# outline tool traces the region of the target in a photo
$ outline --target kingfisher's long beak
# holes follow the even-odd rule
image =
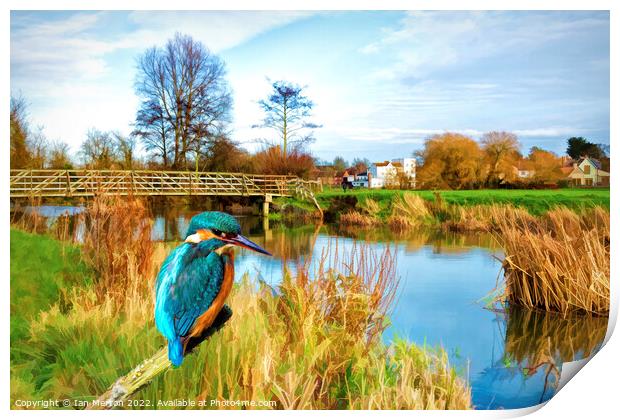
[[[239,235],[226,241],[234,245],[235,245],[252,250],[256,252],[271,256],[272,254],[261,247],[255,243],[251,241],[242,235]]]

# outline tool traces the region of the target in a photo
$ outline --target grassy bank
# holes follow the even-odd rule
[[[156,401],[185,400],[212,400],[271,401],[272,408],[410,408],[462,409],[471,407],[470,390],[448,364],[446,354],[441,349],[424,349],[400,340],[386,346],[381,338],[396,285],[393,256],[387,251],[381,256],[360,248],[337,261],[326,261],[324,267],[313,274],[302,268],[296,276],[286,275],[277,293],[265,286],[259,288],[246,276],[235,287],[229,299],[234,315],[227,325],[186,359],[181,368],[167,371],[134,397],[146,401],[146,408],[162,408]],[[76,248],[63,248],[57,241],[43,236],[14,231],[11,237],[11,249],[24,248],[28,253],[11,252],[12,318],[23,320],[22,337],[11,346],[11,401],[58,399],[90,400],[99,395],[117,379],[165,344],[153,323],[153,276],[134,270],[123,285],[124,297],[120,296],[113,277],[99,278],[110,264],[98,263],[94,282],[88,281],[91,271],[82,268],[80,255]],[[149,254],[147,260],[156,269],[169,251],[160,243]],[[31,285],[34,278],[55,284],[57,289],[38,294]],[[118,224],[98,228],[97,235],[104,239]],[[113,244],[112,254],[124,254],[123,250]],[[111,251],[103,241],[101,252]]]
[[[440,191],[418,190],[410,191],[410,193],[415,194],[428,201],[435,202],[437,192],[447,205],[468,206],[498,204],[507,204],[523,208],[532,214],[539,215],[557,206],[563,206],[575,210],[581,210],[597,206],[609,208],[610,202],[610,189],[570,189],[552,190],[460,190]],[[333,202],[353,196],[359,204],[369,199],[378,203],[380,207],[378,216],[383,219],[387,219],[391,205],[396,198],[402,196],[404,192],[400,190],[385,190],[355,189],[344,192],[340,189],[326,188],[323,192],[317,193],[317,199],[323,209],[328,209]]]
[[[10,251],[11,259],[10,284],[11,344],[16,343],[27,336],[30,322],[37,316],[40,311],[49,309],[51,305],[55,304],[65,311],[70,303],[66,292],[77,285],[81,286],[91,284],[92,271],[80,259],[80,251],[78,247],[68,244],[64,244],[47,236],[33,234],[14,229],[10,230]]]

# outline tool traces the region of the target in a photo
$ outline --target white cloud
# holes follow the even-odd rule
[[[513,131],[517,136],[522,137],[548,137],[550,138],[566,136],[570,136],[580,132],[589,131],[589,130],[580,128],[570,127],[549,127],[545,128],[521,129],[513,130]]]
[[[375,54],[392,50],[398,59],[395,63],[374,73],[373,77],[381,79],[390,79],[400,77],[424,77],[436,69],[472,62],[499,52],[514,51],[522,54],[535,49],[547,43],[570,36],[579,36],[595,29],[608,27],[609,19],[602,16],[598,18],[589,16],[576,19],[562,19],[562,12],[547,12],[541,13],[527,12],[527,17],[521,12],[486,12],[482,11],[468,12],[423,12],[408,12],[397,28],[386,30],[383,38],[363,47],[358,51],[367,54]]]
[[[239,45],[260,34],[310,15],[304,12],[215,12],[135,12],[128,14],[121,12],[81,12],[66,16],[45,11],[45,15],[13,13],[11,33],[11,90],[22,92],[32,105],[31,116],[34,123],[44,125],[49,138],[63,138],[76,149],[88,128],[94,126],[103,129],[113,128],[130,131],[129,124],[135,115],[137,100],[132,89],[133,68],[111,60],[111,54],[126,51],[135,54],[154,45],[163,45],[176,31],[190,34],[216,52]]]
[[[127,48],[161,45],[176,32],[189,33],[195,38],[205,43],[212,51],[217,52],[236,46],[262,33],[306,17],[311,16],[312,12],[286,11],[277,12],[269,11],[240,11],[236,12],[222,11],[197,12],[192,11],[135,11],[130,14],[129,19],[140,28],[122,39],[118,44]]]

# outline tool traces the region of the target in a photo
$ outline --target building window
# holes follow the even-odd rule
[[[584,170],[584,174],[590,174],[590,165],[584,165],[583,172]]]

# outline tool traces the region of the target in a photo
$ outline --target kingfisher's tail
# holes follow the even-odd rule
[[[179,337],[175,337],[174,339],[168,340],[168,357],[171,362],[175,367],[179,367],[183,360],[183,350],[184,352],[183,346]]]

